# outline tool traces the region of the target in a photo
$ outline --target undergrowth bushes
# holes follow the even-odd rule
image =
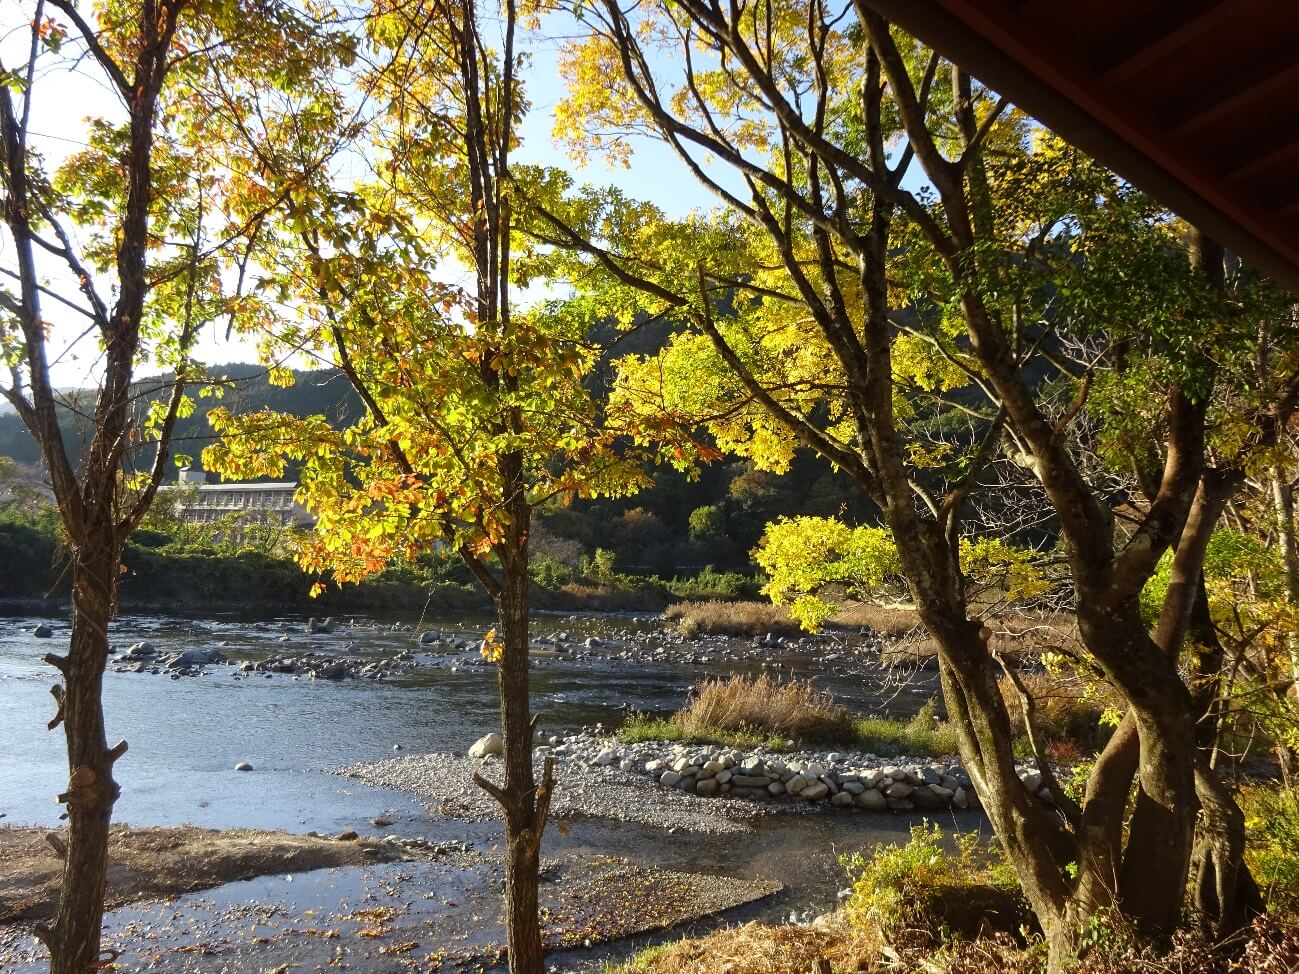
[[[652,946],[615,971],[620,974],[804,974],[827,964],[830,971],[881,974],[910,970],[936,974],[1045,974],[1046,952],[1011,869],[993,847],[985,846],[975,832],[945,836],[935,823],[912,827],[910,841],[843,858],[853,882],[844,907],[807,925],[746,924],[714,931],[705,937]],[[1179,931],[1162,950],[1136,946],[1120,924],[1098,915],[1082,931],[1083,952],[1074,974],[1292,974],[1299,969],[1299,930],[1265,916],[1230,944],[1214,944],[1192,929]]]
[[[1258,786],[1242,789],[1239,800],[1246,817],[1247,840],[1246,860],[1270,911],[1299,922],[1299,795],[1292,789]]]

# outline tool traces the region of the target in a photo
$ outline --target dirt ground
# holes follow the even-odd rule
[[[344,840],[253,829],[208,830],[190,826],[139,828],[116,824],[111,830],[106,902],[109,909],[132,903],[175,896],[265,874],[411,859],[413,854],[402,846],[364,838]],[[0,924],[42,920],[55,914],[63,862],[46,837],[53,834],[64,841],[63,831],[28,827],[0,827]]]

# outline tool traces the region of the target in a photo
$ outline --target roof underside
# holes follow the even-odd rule
[[[962,67],[1284,285],[1299,292],[1299,0],[866,0],[870,5]]]

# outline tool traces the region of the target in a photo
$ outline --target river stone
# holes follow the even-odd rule
[[[904,781],[897,780],[886,789],[885,793],[889,798],[899,800],[906,799],[912,794],[915,789],[912,785]]]
[[[887,798],[887,806],[890,810],[897,811],[910,811],[916,806],[910,801],[905,799]]]
[[[767,800],[769,796],[765,788],[748,788],[734,787],[730,793],[734,797],[742,798],[759,801]]]
[[[128,647],[127,655],[133,657],[141,657],[152,656],[156,654],[156,649],[147,641],[140,641]]]
[[[692,763],[689,757],[681,757],[674,761],[671,766],[671,770],[680,773],[684,773],[687,768],[691,766]]]
[[[252,771],[253,767],[251,764],[245,761],[241,761],[234,765],[234,770],[244,772]]]
[[[1020,779],[1029,792],[1035,794],[1042,788],[1042,776],[1040,772],[1033,770],[1027,770],[1020,773]]]
[[[914,789],[909,797],[913,804],[918,808],[926,810],[932,810],[942,807],[944,803],[936,794],[931,791],[929,786],[922,786]]]
[[[823,783],[818,781],[810,785],[801,792],[801,797],[810,801],[816,801],[825,798],[829,793],[829,787]]]
[[[928,766],[922,769],[920,773],[924,784],[931,785],[940,784],[942,776],[939,770],[931,766]]]
[[[676,787],[680,790],[690,793],[696,793],[699,782],[696,777],[690,776],[683,776],[678,782]]]
[[[800,794],[810,784],[800,775],[796,775],[789,780],[785,785],[789,794],[794,795]]]
[[[331,680],[341,680],[346,674],[346,664],[340,661],[326,665],[318,670],[314,671],[313,676],[324,679]]]
[[[492,755],[501,755],[504,751],[504,739],[499,733],[492,732],[484,736],[472,745],[468,752],[468,757],[480,759]]]
[[[623,771],[633,771],[635,767],[635,762],[631,759],[627,758],[619,761],[619,768]]]
[[[882,771],[878,770],[873,770],[868,774],[861,777],[860,779],[863,785],[868,789],[877,789],[885,777]]]
[[[831,797],[830,804],[840,807],[851,806],[853,803],[853,796],[847,792],[841,792]]]
[[[954,791],[952,799],[952,804],[959,809],[965,809],[969,807],[969,802],[967,793],[964,788],[958,786]]]
[[[32,635],[36,638],[50,638],[53,636],[53,632],[52,628],[44,624],[38,624],[32,631]]]
[[[842,787],[844,792],[854,795],[858,795],[865,792],[867,786],[856,780],[852,780],[843,783]]]
[[[759,757],[753,756],[744,759],[740,764],[740,770],[743,775],[752,776],[756,776],[762,774],[764,767],[764,760]]]
[[[681,775],[675,771],[670,770],[663,773],[659,779],[659,783],[665,786],[672,787],[676,785],[681,779]]]
[[[182,652],[167,664],[171,668],[203,665],[221,661],[221,654],[215,651],[192,648]]]
[[[725,770],[725,764],[721,761],[714,758],[704,763],[703,770],[715,775]]]
[[[888,804],[887,800],[883,794],[877,790],[873,789],[868,789],[855,797],[853,801],[856,806],[865,809],[875,811],[881,811],[887,808]]]
[[[940,778],[939,785],[949,790],[953,791],[961,785],[954,776],[948,773],[944,773]]]
[[[786,786],[781,781],[775,781],[768,785],[767,788],[768,793],[774,796],[779,796],[786,793]]]
[[[734,772],[728,769],[718,773],[716,776],[717,781],[722,784],[728,784],[734,776]]]
[[[928,786],[930,791],[940,799],[945,802],[950,802],[953,798],[955,793],[955,789],[947,788],[940,784],[932,784]]]
[[[817,764],[810,764],[803,770],[803,776],[813,780],[822,778],[826,774],[827,770],[824,766]]]
[[[594,761],[596,765],[604,767],[614,764],[618,759],[617,753],[611,749],[607,749],[600,752],[596,757]]]
[[[438,631],[428,630],[419,635],[419,645],[427,645],[436,643],[441,640],[441,635]]]
[[[654,759],[649,761],[645,765],[645,771],[651,774],[656,774],[661,772],[667,768],[667,763],[660,759]]]
[[[716,778],[709,778],[698,781],[696,787],[696,794],[706,797],[716,795],[719,791],[721,787]]]
[[[771,782],[770,778],[764,775],[739,774],[732,777],[731,782],[736,788],[761,788],[765,789]]]

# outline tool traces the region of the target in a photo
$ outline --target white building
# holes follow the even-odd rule
[[[189,523],[203,523],[223,520],[236,513],[243,523],[267,524],[291,527],[310,528],[316,519],[302,506],[293,499],[298,485],[292,482],[208,484],[206,472],[185,467],[180,472],[178,484],[175,488],[177,517]]]

